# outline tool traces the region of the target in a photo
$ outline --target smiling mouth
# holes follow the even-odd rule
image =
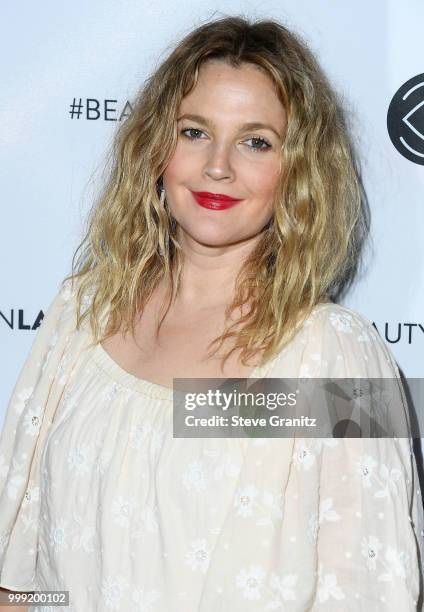
[[[214,194],[207,192],[197,192],[191,191],[192,194],[196,202],[201,206],[208,209],[213,210],[224,210],[232,207],[238,204],[243,201],[242,199],[232,198],[223,194]]]

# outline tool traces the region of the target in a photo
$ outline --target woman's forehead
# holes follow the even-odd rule
[[[197,83],[187,96],[185,96],[181,102],[178,114],[206,114],[212,118],[224,114],[237,116],[243,115],[244,120],[255,121],[266,118],[280,124],[280,130],[285,122],[285,115],[284,108],[278,95],[274,84],[269,76],[252,64],[243,63],[238,67],[234,67],[223,61],[210,60],[201,66]],[[245,117],[246,113],[249,117]]]

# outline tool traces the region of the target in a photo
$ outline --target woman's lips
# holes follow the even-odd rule
[[[224,210],[233,206],[237,204],[243,200],[241,199],[232,198],[223,194],[215,194],[208,192],[196,192],[192,191],[194,198],[199,205],[205,208],[213,210]]]

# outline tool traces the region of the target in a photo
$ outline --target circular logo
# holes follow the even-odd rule
[[[400,87],[393,97],[388,108],[387,119],[387,125],[389,136],[397,151],[407,159],[417,164],[424,165],[424,74],[420,74],[410,79]]]

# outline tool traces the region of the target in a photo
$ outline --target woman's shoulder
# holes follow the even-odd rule
[[[376,342],[380,345],[384,343],[378,332],[373,322],[364,314],[350,307],[332,302],[323,302],[316,305],[313,309],[310,316],[306,319],[304,325],[306,329],[310,328],[309,335],[317,334],[321,339],[334,337],[338,337],[347,341],[362,343],[367,343]]]
[[[318,322],[323,322],[327,321],[335,330],[350,333],[359,327],[366,328],[373,325],[372,321],[364,314],[350,307],[330,301],[326,302],[320,302],[312,309],[312,316],[318,320]]]
[[[302,346],[300,369],[306,375],[321,377],[398,377],[398,367],[390,350],[381,337],[372,321],[364,314],[350,307],[332,302],[323,302],[316,305],[301,327],[300,333],[294,343],[293,347]]]
[[[72,328],[76,328],[78,299],[78,293],[81,283],[81,279],[77,277],[63,279],[62,280],[53,298],[48,306],[41,324],[41,328],[49,328],[56,327],[58,330],[67,331]],[[90,306],[94,293],[94,289],[89,289],[82,295],[81,304],[82,313],[86,308]]]

